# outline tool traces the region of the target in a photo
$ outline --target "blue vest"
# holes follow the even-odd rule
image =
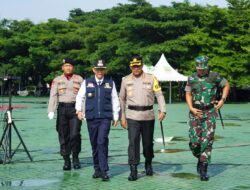
[[[98,85],[96,82],[95,77],[90,78],[86,79],[86,92],[85,111],[85,115],[86,119],[104,118],[113,120],[112,96],[113,81],[109,79],[104,78],[104,79],[101,85]]]

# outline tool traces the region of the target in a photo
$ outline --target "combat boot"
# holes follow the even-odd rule
[[[201,167],[201,163],[199,159],[198,158],[197,167],[197,173],[200,174]]]
[[[146,161],[145,164],[145,171],[147,176],[153,176],[152,162],[150,161]]]
[[[207,175],[207,171],[208,163],[201,162],[200,171],[200,180],[203,181],[208,181],[209,180],[209,176]]]
[[[130,165],[130,171],[131,171],[129,176],[128,179],[130,181],[135,181],[139,178],[137,176],[138,172],[137,169],[137,165]]]
[[[102,181],[109,181],[109,176],[106,171],[102,171],[101,173]]]
[[[73,165],[74,169],[80,169],[81,167],[78,155],[78,153],[73,153]]]
[[[64,161],[63,171],[64,170],[71,170],[71,163],[70,156],[69,155],[65,155],[64,157],[63,155]]]
[[[96,179],[97,178],[101,177],[101,171],[97,170],[95,170],[94,175],[93,173],[92,178]]]

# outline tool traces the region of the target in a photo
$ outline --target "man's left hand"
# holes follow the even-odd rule
[[[224,105],[224,101],[222,100],[220,100],[220,102],[219,100],[215,106],[215,109],[218,110]]]
[[[159,121],[160,121],[164,120],[166,113],[164,112],[160,112],[158,116]]]

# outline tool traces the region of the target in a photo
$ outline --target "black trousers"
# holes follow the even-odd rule
[[[59,104],[57,112],[57,130],[59,139],[60,147],[60,152],[62,156],[69,155],[72,153],[78,154],[81,150],[81,137],[80,133],[81,129],[81,122],[77,117],[75,108],[75,104],[69,103],[71,104],[64,103],[63,104]]]
[[[93,158],[94,168],[97,171],[107,171],[109,170],[108,161],[108,150],[109,140],[108,136],[110,131],[111,121],[110,119],[93,119],[91,120],[87,119],[87,121],[89,136],[92,148],[92,154]]]
[[[127,119],[128,129],[128,137],[129,141],[128,154],[128,162],[129,164],[138,165],[140,162],[140,140],[142,137],[143,153],[144,157],[147,162],[152,162],[152,160],[154,156],[153,146],[154,126],[155,120],[149,120],[140,121],[129,119]]]

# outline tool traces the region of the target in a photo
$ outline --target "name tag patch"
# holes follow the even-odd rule
[[[104,88],[109,88],[110,90],[111,87],[109,83],[105,83]]]
[[[94,86],[94,84],[92,83],[88,83],[87,86],[87,88],[93,88]]]

